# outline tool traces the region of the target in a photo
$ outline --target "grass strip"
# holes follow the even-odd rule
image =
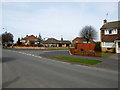
[[[107,57],[113,54],[114,53],[102,53],[102,57]]]
[[[7,50],[11,50],[13,48],[1,48]]]
[[[70,50],[68,49],[46,49],[49,50]]]
[[[52,57],[50,58],[55,59],[62,60],[72,62],[77,62],[82,64],[93,65],[97,64],[102,62],[102,61],[90,59],[81,58],[69,57]]]

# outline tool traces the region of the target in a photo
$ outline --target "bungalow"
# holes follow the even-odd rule
[[[101,46],[102,52],[113,52],[120,53],[120,21],[107,22],[107,20],[104,20],[104,25],[100,28],[101,40]]]
[[[60,39],[62,40],[58,40],[54,38],[49,38],[46,40],[41,42],[43,43],[43,44],[48,46],[51,47],[69,47],[71,44],[71,42],[67,40],[63,40],[63,38]]]

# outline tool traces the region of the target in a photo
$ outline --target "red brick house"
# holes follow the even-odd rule
[[[80,43],[87,43],[87,41],[85,38],[79,37],[77,37],[73,39],[72,42],[73,44]],[[88,43],[94,43],[94,41],[92,40],[89,42]]]
[[[108,20],[104,20],[104,24],[100,29],[101,39],[101,43],[102,51],[105,52],[113,52],[120,53],[120,21],[108,22],[106,21]]]
[[[26,45],[29,44],[30,41],[37,41],[39,39],[33,35],[28,36],[27,34],[26,37],[22,38],[21,41],[23,43]]]

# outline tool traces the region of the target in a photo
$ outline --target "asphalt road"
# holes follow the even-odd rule
[[[2,53],[3,54],[2,59],[3,64],[2,67],[3,73],[2,71],[3,78],[2,85],[3,83],[3,88],[117,88],[118,86],[118,72],[109,70],[101,69],[93,67],[84,66],[80,65],[66,63],[49,59],[43,58],[37,55],[26,53],[19,51],[7,50],[3,50]],[[42,51],[41,52],[42,54]]]
[[[120,70],[117,68],[120,68],[120,66],[118,64],[118,58],[120,57],[120,53],[118,56],[118,54],[114,54],[108,57],[101,58],[99,57],[94,57],[82,56],[70,55],[69,50],[34,50],[30,49],[32,50],[26,50],[28,49],[24,50],[20,49],[19,51],[19,49],[15,49],[15,51],[25,52],[26,53],[33,54],[39,56],[45,57],[46,58],[58,56],[65,56],[70,57],[85,58],[97,60],[104,61],[102,63],[94,65],[94,67],[100,68],[107,69],[115,71],[119,71],[120,73]]]

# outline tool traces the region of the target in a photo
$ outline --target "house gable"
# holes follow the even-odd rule
[[[120,35],[120,21],[117,21],[113,22],[109,22],[105,24],[100,28],[101,32],[101,41],[104,42],[114,42],[116,38],[118,38]]]
[[[30,41],[34,41],[38,39],[38,38],[33,35],[31,35],[24,38],[24,39],[28,41],[29,40]]]
[[[102,46],[101,50],[102,48],[102,52],[114,52],[119,53],[120,51],[118,45],[119,47],[120,33],[120,21],[115,21],[113,22],[105,22],[103,26],[100,28],[101,32],[100,35],[101,33],[101,48]]]
[[[72,42],[73,44],[78,43],[87,43],[87,40],[81,37],[76,37],[76,38],[72,40]],[[91,40],[90,39],[90,43],[93,43],[95,41]]]

